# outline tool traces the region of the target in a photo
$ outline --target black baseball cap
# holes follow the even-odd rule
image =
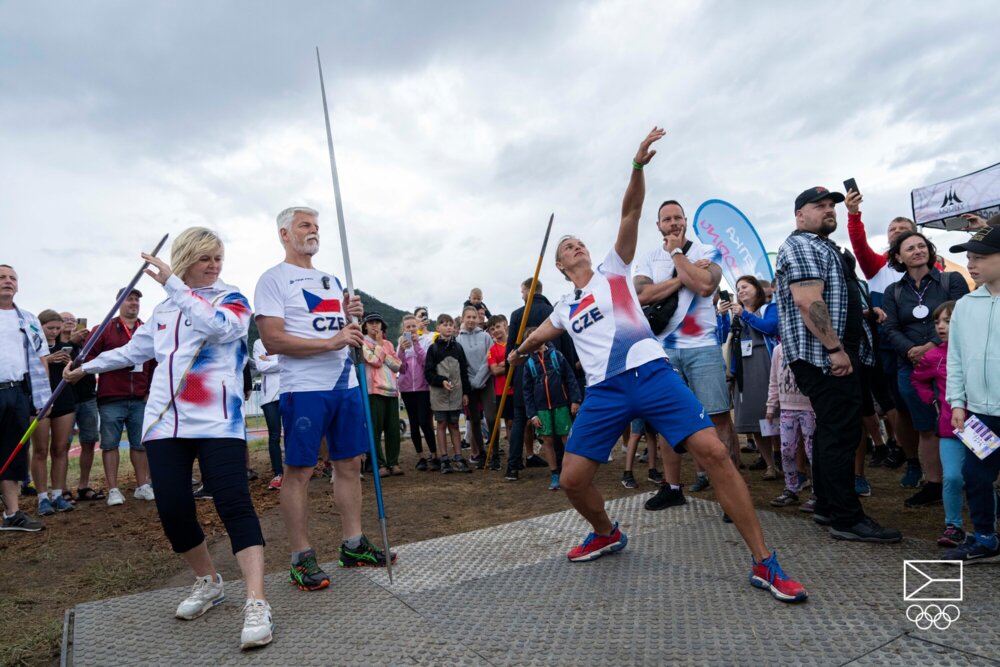
[[[978,230],[967,242],[951,247],[949,250],[954,253],[963,252],[973,252],[986,255],[1000,253],[1000,227],[990,227]]]
[[[138,289],[134,288],[130,292],[130,294],[136,294],[139,298],[143,298],[143,294]],[[120,288],[117,293],[116,299],[121,297],[126,288]]]
[[[796,197],[795,202],[795,210],[796,212],[805,206],[806,204],[820,201],[824,199],[832,199],[836,204],[845,201],[845,196],[841,193],[829,191],[826,187],[816,186],[806,190]]]

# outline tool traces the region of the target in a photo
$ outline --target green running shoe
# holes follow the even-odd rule
[[[314,549],[310,549],[290,568],[289,581],[303,591],[312,591],[324,589],[329,586],[330,582],[328,575],[319,567]]]
[[[341,543],[339,554],[339,566],[344,568],[363,567],[385,567],[386,563],[385,552],[379,549],[363,535],[359,546],[355,549],[348,548],[345,543]],[[396,562],[397,554],[391,553],[392,563]]]

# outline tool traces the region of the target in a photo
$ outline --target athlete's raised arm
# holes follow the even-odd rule
[[[624,196],[622,207],[622,216],[619,230],[615,246],[615,251],[626,264],[630,264],[634,257],[638,238],[638,227],[645,195],[645,183],[642,168],[649,163],[656,152],[650,148],[653,143],[663,137],[666,131],[655,126],[641,143],[633,161],[631,177]]]

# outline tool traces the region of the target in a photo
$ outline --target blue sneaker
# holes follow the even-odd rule
[[[900,485],[905,488],[917,488],[922,477],[922,469],[919,463],[911,462],[907,464],[906,470],[900,481]]]
[[[965,542],[957,547],[946,551],[942,554],[942,559],[947,560],[956,560],[963,561],[967,563],[976,562],[993,562],[1000,561],[1000,545],[995,534],[993,537],[993,547],[986,545],[974,535],[967,535]]]
[[[550,491],[556,491],[560,490],[560,475],[557,473],[550,473],[550,483],[548,487]]]
[[[52,500],[52,504],[57,512],[64,512],[73,511],[74,507],[62,494]]]
[[[37,510],[37,514],[41,516],[46,516],[55,514],[55,509],[50,499],[46,498],[39,501]]]
[[[705,490],[710,487],[710,482],[708,476],[699,474],[696,478],[695,482],[689,487],[689,491],[696,492],[700,492]]]
[[[808,600],[808,594],[800,583],[788,577],[781,568],[777,560],[776,553],[772,551],[771,555],[759,563],[752,559],[752,568],[749,578],[751,585],[759,589],[768,590],[772,596],[781,601],[790,603]]]
[[[871,497],[871,487],[869,483],[863,475],[855,475],[855,489],[856,495],[863,497]]]

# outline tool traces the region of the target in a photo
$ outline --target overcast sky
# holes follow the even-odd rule
[[[214,227],[226,241],[225,279],[251,296],[259,274],[283,258],[273,219],[287,205],[304,204],[320,209],[322,246],[316,266],[343,277],[314,52],[318,44],[323,56],[356,285],[401,309],[427,303],[433,313],[456,312],[472,286],[481,286],[491,310],[508,313],[519,304],[518,283],[532,274],[548,215],[555,212],[554,238],[572,231],[600,257],[613,242],[632,154],[653,124],[668,128],[647,175],[648,190],[639,251],[656,246],[655,209],[662,199],[678,198],[691,214],[707,198],[727,199],[747,213],[771,251],[793,230],[792,200],[802,189],[820,184],[837,190],[848,176],[857,178],[874,247],[883,247],[885,226],[896,215],[910,215],[910,189],[1000,162],[997,93],[1000,88],[1000,9],[995,2],[864,2],[831,4],[779,2],[244,2],[0,2],[0,262],[14,264],[20,275],[19,305],[36,312],[49,307],[99,320],[138,265],[138,252],[192,224]],[[542,271],[546,294],[555,297],[569,286],[553,267],[551,246]],[[144,315],[163,297],[160,288],[144,277]],[[962,233],[933,232],[940,246],[965,237]],[[837,241],[847,246],[846,213],[841,209]]]

